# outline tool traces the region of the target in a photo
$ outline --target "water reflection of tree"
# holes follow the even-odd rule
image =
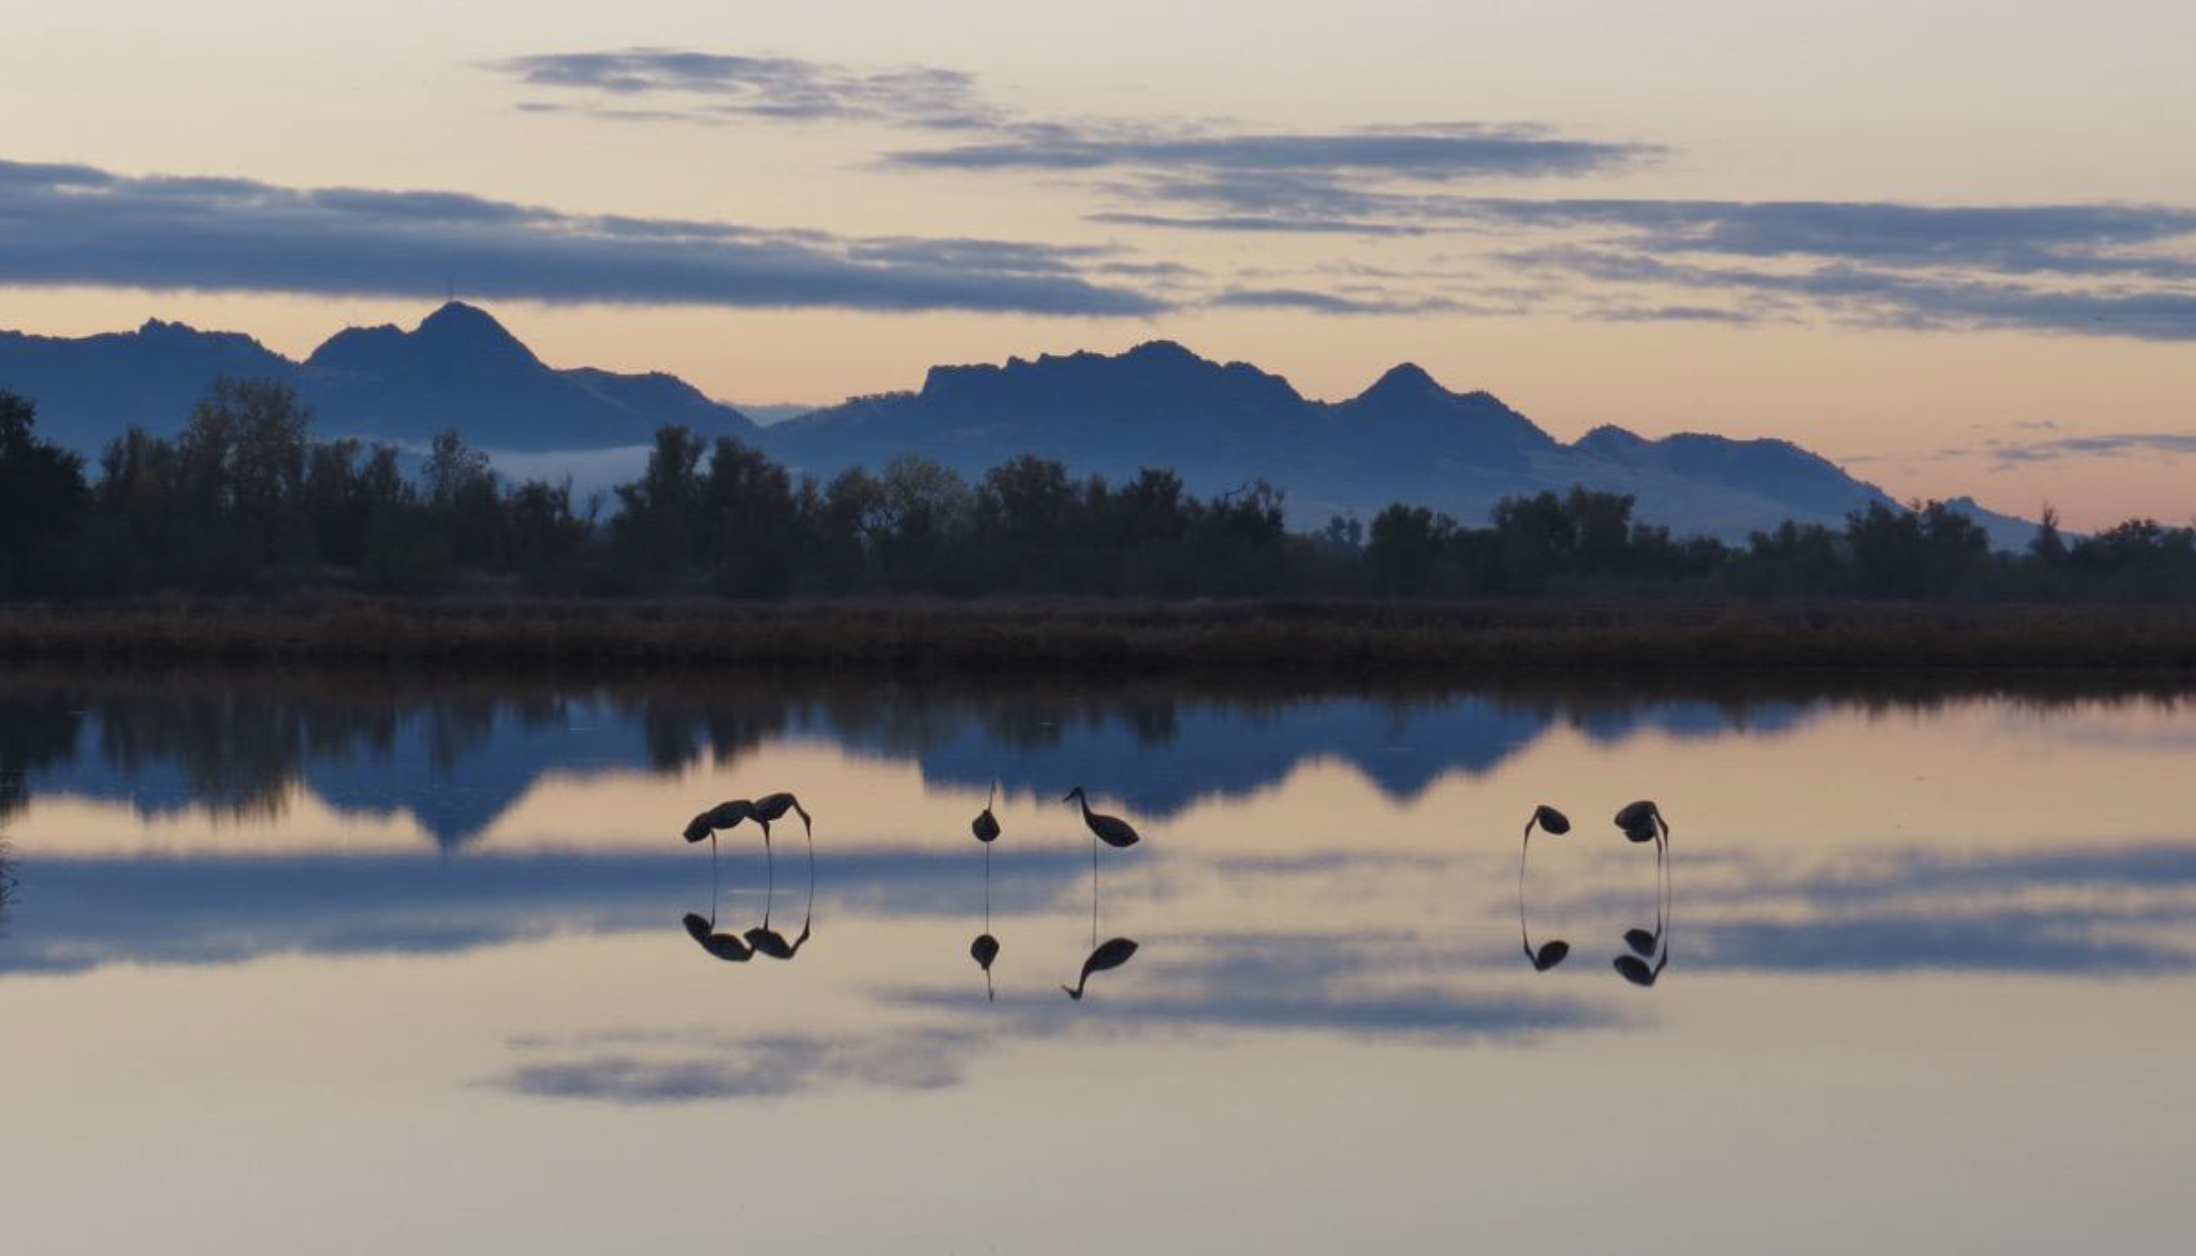
[[[495,755],[501,730],[562,729],[579,714],[633,725],[646,762],[658,771],[678,771],[703,758],[729,765],[776,737],[807,730],[890,756],[915,756],[962,739],[1029,754],[1063,747],[1076,733],[1123,735],[1142,748],[1173,746],[1195,719],[1220,711],[1232,722],[1278,724],[1315,703],[1347,697],[1386,712],[1399,725],[1465,696],[1488,703],[1531,725],[1600,727],[1621,734],[1673,701],[1701,707],[1705,724],[1739,729],[1801,719],[1833,709],[1932,711],[1947,704],[1988,698],[2031,709],[2139,703],[2170,711],[2186,701],[2187,685],[2075,677],[1990,681],[1875,677],[1867,685],[1816,677],[1698,679],[1627,675],[1598,680],[1514,680],[1463,689],[1392,684],[1306,690],[1295,677],[1262,684],[1017,679],[985,682],[906,674],[780,674],[757,670],[610,679],[262,669],[238,672],[0,673],[0,819],[25,807],[33,779],[91,755],[103,767],[135,778],[166,770],[179,779],[178,803],[234,818],[278,815],[305,771],[388,759],[403,743],[422,746],[431,773],[458,781],[492,767],[501,776],[486,788],[521,788],[551,764],[538,749],[516,760]]]

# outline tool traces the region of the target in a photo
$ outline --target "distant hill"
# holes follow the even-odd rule
[[[1487,392],[1452,393],[1415,364],[1398,365],[1356,397],[1332,404],[1303,398],[1286,380],[1245,364],[1210,362],[1171,342],[1154,341],[1113,356],[1081,353],[981,366],[934,367],[920,391],[860,398],[774,425],[758,438],[773,455],[799,469],[826,476],[852,465],[879,466],[895,452],[914,451],[975,475],[1012,453],[1029,452],[1062,460],[1078,471],[1128,477],[1144,466],[1169,466],[1199,493],[1224,491],[1259,476],[1285,488],[1296,525],[1315,526],[1334,513],[1366,518],[1397,499],[1436,507],[1467,523],[1482,523],[1500,497],[1580,485],[1635,495],[1638,515],[1681,534],[1704,533],[1735,541],[1786,519],[1835,525],[1872,502],[1897,505],[1885,492],[1788,441],[1679,434],[1653,441],[1616,426],[1600,427],[1566,446]],[[1989,531],[1997,548],[2020,549],[2033,534],[2035,525],[1962,501],[1959,507]]]
[[[133,423],[161,435],[178,431],[215,376],[277,379],[292,386],[315,408],[319,432],[422,445],[444,428],[455,428],[475,447],[516,452],[587,449],[646,444],[662,423],[681,423],[705,435],[750,435],[756,428],[744,416],[668,374],[627,375],[585,368],[559,370],[547,366],[485,311],[452,301],[408,332],[391,325],[345,329],[299,364],[242,335],[199,331],[181,324],[150,320],[136,331],[69,339],[0,332],[0,386],[37,400],[43,435],[88,454]]]
[[[1336,513],[1366,519],[1394,500],[1431,506],[1476,525],[1501,497],[1580,485],[1635,495],[1642,520],[1734,540],[1787,519],[1838,525],[1847,513],[1892,498],[1822,458],[1786,441],[1681,434],[1653,440],[1607,425],[1565,445],[1487,392],[1451,392],[1415,364],[1396,365],[1358,396],[1332,403],[1303,398],[1286,379],[1243,363],[1216,363],[1163,339],[1114,355],[1084,352],[990,365],[933,366],[919,391],[863,397],[763,426],[671,375],[549,368],[484,310],[452,301],[408,331],[389,325],[343,330],[296,363],[245,337],[152,320],[136,331],[66,339],[0,331],[0,386],[34,398],[45,435],[89,454],[131,423],[172,434],[215,375],[284,380],[316,408],[319,431],[420,445],[446,427],[531,474],[571,473],[591,489],[608,475],[635,475],[655,428],[668,422],[749,441],[797,470],[828,476],[853,465],[881,466],[898,452],[920,453],[973,476],[1020,452],[1058,459],[1077,472],[1129,477],[1145,466],[1173,468],[1196,493],[1220,493],[1261,477],[1286,490],[1293,523],[1312,528]],[[2035,525],[1961,500],[1954,504],[1987,528],[1999,549],[2024,547]]]

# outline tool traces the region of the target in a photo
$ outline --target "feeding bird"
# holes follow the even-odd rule
[[[1652,987],[1670,960],[1670,933],[1674,879],[1667,847],[1668,827],[1652,803],[1634,803],[1618,815],[1618,824],[1623,828],[1629,815],[1634,825],[1650,828],[1657,826],[1657,906],[1655,926],[1652,930],[1636,927],[1625,931],[1623,938],[1631,953],[1615,957],[1612,963],[1618,973],[1631,983],[1643,987]],[[1633,836],[1634,841],[1650,840]]]
[[[714,877],[718,859],[718,831],[731,829],[754,816],[754,804],[747,799],[726,801],[694,817],[682,832],[688,843],[695,843],[707,837],[711,844],[713,876]]]
[[[1552,939],[1536,950],[1530,942],[1526,921],[1525,887],[1526,879],[1526,864],[1532,832],[1536,826],[1550,835],[1559,836],[1569,832],[1571,823],[1563,813],[1543,803],[1537,806],[1524,827],[1518,881],[1518,896],[1521,936],[1524,951],[1536,971],[1545,972],[1562,963],[1570,952],[1570,944],[1560,939]]]
[[[1061,989],[1073,1000],[1080,1001],[1084,996],[1084,990],[1090,976],[1095,973],[1120,967],[1132,957],[1138,948],[1138,943],[1128,938],[1116,937],[1095,948],[1083,963],[1077,984],[1073,988],[1062,984]]]
[[[1631,842],[1640,843],[1651,841],[1667,842],[1670,829],[1653,801],[1641,800],[1627,805],[1616,814],[1613,820]]]
[[[766,795],[753,801],[751,805],[752,816],[762,827],[767,845],[770,838],[770,824],[782,818],[789,809],[799,815],[812,845],[812,819],[791,793],[780,792]]]
[[[992,809],[996,796],[996,783],[994,783],[985,808],[971,823],[971,831],[976,840],[987,845],[995,841],[1001,834],[1001,827]]]

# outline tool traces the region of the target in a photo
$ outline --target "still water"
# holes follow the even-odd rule
[[[1565,690],[1324,694],[1056,687],[979,688],[708,678],[605,684],[246,674],[0,676],[0,830],[11,845],[0,971],[0,1248],[10,1252],[1426,1252],[2186,1252],[2195,1225],[2196,1102],[2187,1074],[2196,1045],[2196,702],[2159,694]],[[788,791],[814,819],[812,840],[794,813],[687,842],[697,812]],[[1628,841],[1612,817],[1637,798],[1659,803],[1669,843]],[[1100,844],[1066,795],[1075,785],[1142,840]],[[1534,831],[1521,876],[1525,823],[1543,803],[1567,813],[1570,832]]]

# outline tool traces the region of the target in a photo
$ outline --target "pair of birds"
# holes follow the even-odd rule
[[[1129,823],[1117,817],[1095,812],[1090,809],[1084,788],[1077,785],[1062,799],[1063,803],[1074,802],[1080,805],[1083,820],[1096,841],[1102,841],[1115,848],[1125,848],[1139,843],[1141,837]],[[974,838],[988,847],[1000,836],[1002,829],[993,809],[996,799],[996,787],[994,783],[985,809],[970,823]]]
[[[1669,880],[1667,872],[1667,846],[1670,830],[1654,801],[1642,800],[1625,805],[1614,817],[1614,823],[1631,843],[1655,843],[1657,856],[1658,888],[1656,927],[1652,930],[1637,928],[1627,930],[1623,938],[1633,954],[1617,956],[1612,962],[1617,972],[1635,985],[1652,986],[1668,963],[1668,928]],[[1561,963],[1569,955],[1569,944],[1557,938],[1536,949],[1531,945],[1525,923],[1525,876],[1531,836],[1536,827],[1554,837],[1568,833],[1572,827],[1569,818],[1556,808],[1538,804],[1524,827],[1519,874],[1519,907],[1521,935],[1525,953],[1536,971],[1545,972]]]
[[[694,844],[706,837],[711,842],[713,873],[717,858],[718,833],[752,820],[762,829],[767,857],[771,846],[771,824],[783,819],[789,812],[799,816],[808,840],[811,906],[814,888],[813,819],[790,792],[778,792],[751,800],[728,800],[696,816],[683,831],[684,840]],[[714,931],[714,897],[711,917],[705,918],[696,913],[686,913],[683,922],[688,933],[706,952],[729,962],[745,962],[757,954],[783,960],[791,960],[811,936],[812,916],[806,920],[797,938],[790,940],[771,928],[767,897],[764,923],[737,935]],[[774,892],[774,862],[770,885]]]
[[[995,813],[996,791],[995,783],[984,809],[971,823],[971,834],[984,846],[986,862],[986,930],[971,944],[970,955],[985,972],[988,992],[991,968],[1000,951],[1000,942],[989,932],[989,883],[991,846],[1003,832]],[[1093,918],[1095,934],[1097,845],[1100,840],[1115,848],[1126,848],[1142,840],[1134,828],[1125,819],[1091,811],[1084,788],[1076,785],[1061,801],[1079,803],[1084,822],[1093,835]],[[1135,953],[1139,945],[1129,938],[1114,938],[1096,946],[1084,962],[1076,986],[1060,986],[1073,1000],[1081,1001],[1091,974],[1120,967]]]

